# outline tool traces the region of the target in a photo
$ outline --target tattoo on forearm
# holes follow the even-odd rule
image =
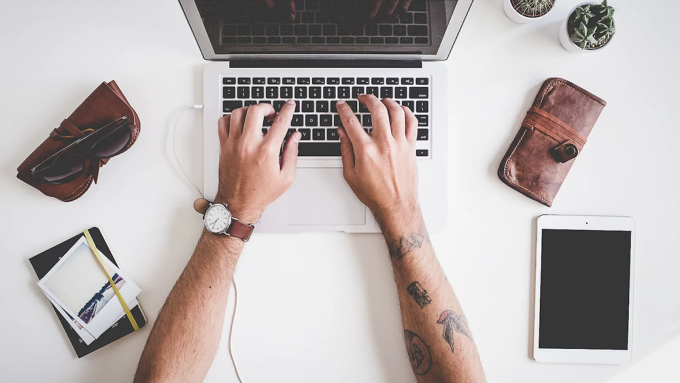
[[[418,375],[423,375],[427,373],[431,366],[432,362],[430,350],[427,344],[417,335],[409,330],[405,330],[404,334],[407,351],[413,371]]]
[[[444,325],[443,337],[451,348],[452,352],[455,352],[454,343],[454,330],[462,334],[471,339],[472,339],[470,333],[466,319],[464,315],[459,315],[449,309],[441,313],[438,323]]]
[[[413,233],[407,237],[404,236],[396,239],[393,241],[388,243],[389,252],[390,256],[396,260],[400,260],[406,255],[416,249],[421,248],[426,236],[420,233]]]
[[[428,305],[431,301],[430,297],[428,296],[427,291],[419,284],[420,283],[416,281],[412,283],[407,287],[407,292],[412,296],[415,301],[420,307],[421,309]]]

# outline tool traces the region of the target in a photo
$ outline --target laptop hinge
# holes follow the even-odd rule
[[[230,68],[422,68],[422,60],[276,60],[260,60],[238,59],[229,61]]]

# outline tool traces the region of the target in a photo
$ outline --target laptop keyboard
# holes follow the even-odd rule
[[[382,44],[426,45],[430,44],[429,35],[427,5],[427,1],[412,1],[408,11],[399,17],[387,19],[380,22],[364,24],[358,23],[344,23],[335,19],[338,13],[331,10],[331,0],[296,0],[296,16],[294,21],[287,23],[271,23],[263,24],[241,23],[226,23],[222,25],[222,44],[229,45],[273,44],[294,44],[369,45]]]
[[[359,94],[372,94],[379,98],[390,98],[413,111],[418,120],[417,141],[431,141],[431,89],[429,77],[234,77],[222,77],[222,99],[223,114],[226,115],[238,108],[259,103],[270,103],[278,113],[287,100],[292,99],[296,101],[296,108],[290,128],[286,135],[286,140],[295,130],[303,134],[299,146],[299,157],[341,157],[339,137],[336,128],[342,124],[336,108],[337,100],[345,100],[362,124],[366,132],[370,133],[372,129],[371,115],[365,105],[359,103],[356,99]],[[429,157],[429,149],[416,149],[417,157]],[[265,119],[262,133],[267,134],[272,122]],[[421,147],[430,147],[430,145],[417,145]]]

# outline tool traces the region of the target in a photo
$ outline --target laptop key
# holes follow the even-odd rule
[[[407,92],[408,92],[406,87],[396,87],[395,90],[395,98],[400,99],[408,98],[407,97]]]
[[[333,113],[337,113],[337,101],[331,101],[331,112]]]
[[[392,26],[390,25],[380,25],[379,28],[379,35],[382,36],[391,36],[392,34]]]
[[[399,85],[399,78],[387,78],[386,80],[386,84],[389,85]]]
[[[405,25],[397,25],[393,26],[393,35],[396,36],[406,36],[407,34],[407,29]]]
[[[324,85],[325,83],[325,78],[312,78],[312,84],[317,85]]]
[[[297,40],[297,44],[309,44],[311,41],[312,40],[308,37],[298,37]]]
[[[303,99],[307,98],[307,88],[305,87],[296,87],[295,90],[295,98],[299,99]]]
[[[266,79],[264,78],[253,78],[253,84],[258,85],[264,85],[266,83]]]
[[[427,115],[416,115],[416,117],[418,120],[418,126],[421,127],[425,127],[429,126],[429,116]]]
[[[307,25],[295,25],[294,28],[294,34],[297,36],[307,36],[308,32]]]
[[[413,113],[415,111],[414,102],[414,101],[403,101],[402,104],[402,106],[408,107]]]
[[[304,141],[310,140],[311,136],[311,131],[310,129],[306,129],[302,128],[304,129],[299,129],[299,131],[301,134],[301,140],[306,140]]]
[[[253,100],[249,100],[244,102],[244,106],[249,106],[256,105],[257,103],[257,101]]]
[[[417,134],[417,140],[421,141],[425,141],[429,140],[429,130],[427,129],[418,129]]]
[[[311,127],[315,127],[318,126],[318,116],[314,114],[310,114],[305,116],[305,126]]]
[[[316,104],[316,112],[319,113],[327,113],[329,110],[329,102],[327,101],[317,101]]]
[[[427,14],[425,13],[415,13],[414,16],[414,23],[417,24],[427,24]]]
[[[408,31],[408,35],[411,36],[428,36],[428,30],[426,25],[409,25],[407,29]]]
[[[323,91],[324,98],[329,99],[335,99],[336,97],[336,88],[334,87],[325,87],[324,86]]]
[[[385,38],[385,43],[388,44],[397,44],[399,43],[399,39],[396,37],[389,37]]]
[[[280,34],[283,36],[292,36],[294,33],[294,26],[289,24],[284,24],[280,26]]]
[[[292,134],[296,132],[296,129],[288,129],[284,139],[287,140]]]
[[[383,44],[385,42],[383,37],[373,37],[370,39],[370,43],[373,44]]]
[[[285,99],[289,99],[293,98],[293,88],[291,87],[281,87],[280,90],[281,98]]]
[[[232,99],[236,98],[236,91],[235,87],[223,87],[223,98],[226,99]]]
[[[364,94],[365,92],[365,88],[363,87],[352,87],[352,98],[357,98],[359,94]]]
[[[328,78],[327,80],[329,85],[339,85],[340,83],[340,79],[338,78]]]
[[[337,127],[341,127],[342,125],[342,123],[340,115],[336,114],[334,116],[334,123],[333,125]]]
[[[327,129],[326,134],[327,132],[326,138],[327,136],[327,140],[331,141],[335,141],[339,140],[339,135],[338,137],[337,129]]]
[[[252,87],[252,97],[257,99],[261,99],[264,98],[264,87]]]
[[[247,85],[251,84],[251,79],[249,78],[238,78],[238,84],[243,85]]]
[[[307,85],[310,84],[310,78],[298,78],[297,80],[297,84]]]
[[[309,25],[308,28],[308,34],[311,36],[322,36],[322,26],[320,25]]]
[[[267,98],[278,98],[279,88],[277,87],[267,87],[266,90]]]
[[[425,113],[429,112],[429,105],[428,101],[418,101],[416,104],[416,112],[421,113]]]
[[[294,37],[283,37],[282,39],[282,43],[285,44],[295,44],[296,42],[296,38]]]
[[[268,119],[266,116],[263,121],[263,126],[267,127],[271,127],[273,123],[273,121]]]
[[[409,90],[409,98],[414,99],[418,99],[429,98],[429,88],[427,87],[410,87]]]
[[[384,85],[384,78],[372,78],[372,85]]]
[[[371,94],[377,97],[379,97],[379,88],[377,87],[367,87],[366,90],[366,94]]]
[[[250,98],[250,88],[248,87],[238,87],[237,90],[237,94],[238,98],[243,99],[244,99]]]
[[[230,113],[237,109],[244,106],[242,101],[223,101],[223,113]]]
[[[399,44],[412,44],[414,43],[414,39],[411,37],[401,37],[399,42],[401,43]]]
[[[326,43],[331,44],[339,44],[340,42],[340,38],[338,37],[327,37],[326,39]]]
[[[295,78],[283,78],[283,84],[288,85],[294,85],[295,83]]]
[[[429,155],[429,151],[425,149],[426,150],[422,150],[416,150],[416,156],[419,157],[427,157]]]
[[[310,87],[309,90],[309,97],[313,99],[317,99],[321,98],[321,87]]]
[[[363,117],[362,125],[365,127],[371,127],[372,125],[372,119],[370,114],[364,114]]]
[[[275,36],[271,37],[266,38],[266,42],[269,44],[280,44],[281,42],[281,37]]]
[[[300,127],[304,126],[304,116],[300,114],[294,114],[291,122],[291,126]]]
[[[414,85],[414,79],[412,78],[402,78],[401,80],[401,84],[404,85]]]
[[[359,103],[359,112],[362,113],[370,113],[369,109],[368,108],[365,104],[361,103]]]
[[[428,85],[429,83],[429,79],[427,78],[417,78],[416,80],[416,84],[419,85]]]
[[[341,156],[341,148],[339,142],[324,142],[322,143],[300,143],[298,146],[298,156],[337,156],[337,157]]]
[[[225,78],[227,77],[223,78],[223,84],[226,85],[232,85],[236,84],[236,79],[234,78]]]
[[[314,112],[314,102],[312,101],[302,101],[302,112],[305,113],[310,112]]]
[[[357,84],[360,85],[369,85],[370,83],[370,79],[368,78],[357,78]]]
[[[415,44],[427,44],[429,43],[429,39],[426,37],[416,37],[415,40]]]
[[[342,84],[345,85],[353,85],[355,83],[355,79],[353,78],[343,78],[342,80]]]
[[[384,99],[385,98],[393,98],[393,88],[391,87],[381,87],[381,95],[380,97]]]
[[[285,103],[285,101],[279,100],[273,102],[273,106],[276,112],[280,112],[280,111],[282,107]]]
[[[279,78],[268,78],[267,81],[269,85],[277,85],[281,84],[281,79]]]
[[[346,99],[350,98],[350,88],[348,87],[338,87],[338,98],[342,99]]]
[[[326,41],[324,37],[312,37],[312,44],[324,44],[325,42]]]
[[[329,114],[324,114],[320,116],[319,126],[328,127],[333,126],[333,115]]]
[[[357,101],[346,101],[347,105],[351,108],[352,111],[356,113],[358,109],[357,108]]]
[[[321,140],[325,140],[325,129],[313,129],[312,134],[312,136],[313,140],[317,141]]]
[[[267,42],[267,38],[265,37],[254,37],[253,39],[253,43],[256,44],[266,44]]]

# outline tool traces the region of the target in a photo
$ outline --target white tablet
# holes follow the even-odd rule
[[[537,219],[537,234],[533,356],[536,361],[551,363],[578,363],[621,364],[629,362],[632,356],[633,284],[634,269],[635,221],[627,217],[568,216],[544,215]]]

